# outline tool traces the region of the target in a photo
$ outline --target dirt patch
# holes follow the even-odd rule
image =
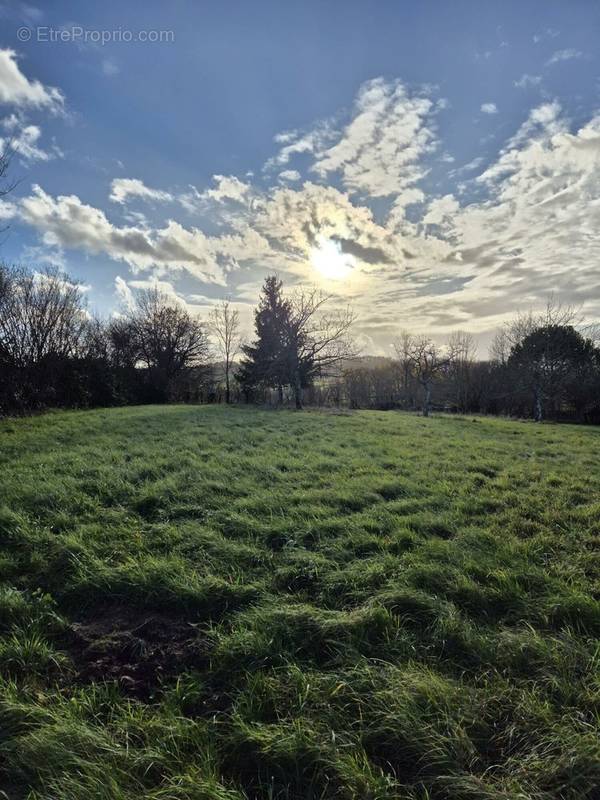
[[[120,607],[104,610],[92,619],[72,622],[68,635],[67,647],[76,667],[78,678],[81,682],[116,680],[128,694],[146,700],[151,698],[165,677],[173,676],[188,669],[201,669],[206,663],[208,652],[208,642],[189,621],[160,614],[144,614]]]

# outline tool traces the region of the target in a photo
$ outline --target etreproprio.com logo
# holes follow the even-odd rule
[[[124,28],[108,29],[90,29],[74,25],[69,27],[55,28],[50,26],[20,27],[16,33],[19,42],[60,43],[90,44],[102,46],[109,44],[148,43],[171,43],[175,41],[174,30],[133,30]]]

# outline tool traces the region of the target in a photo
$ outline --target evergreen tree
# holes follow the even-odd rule
[[[257,337],[254,343],[243,347],[244,358],[237,377],[248,400],[256,387],[277,387],[282,403],[284,386],[290,387],[293,393],[296,408],[302,408],[303,390],[312,385],[317,377],[326,377],[345,360],[353,355],[353,346],[347,335],[355,316],[350,309],[337,309],[328,314],[322,309],[331,297],[316,290],[296,291],[288,298],[283,297],[282,284],[275,276],[270,276],[265,280],[258,308],[255,312],[255,328]]]
[[[245,345],[241,348],[244,356],[236,377],[248,399],[255,388],[277,387],[282,402],[283,387],[287,382],[285,367],[285,333],[287,329],[290,312],[290,304],[283,296],[283,283],[275,276],[268,276],[264,282],[258,307],[255,312],[255,324],[256,339],[253,344]]]

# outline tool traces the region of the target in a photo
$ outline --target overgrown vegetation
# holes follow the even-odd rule
[[[593,800],[600,784],[600,615],[598,538],[600,533],[600,442],[597,428],[371,412],[268,412],[245,407],[150,406],[64,413],[1,422],[0,543],[0,786],[9,800],[139,800],[209,800],[339,798]]]

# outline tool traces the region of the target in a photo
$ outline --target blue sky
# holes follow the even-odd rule
[[[215,299],[231,295],[248,327],[263,275],[276,270],[288,286],[317,284],[358,311],[357,333],[365,352],[386,353],[401,327],[443,338],[456,329],[474,332],[484,348],[495,328],[516,311],[543,305],[551,293],[580,308],[590,322],[600,313],[600,67],[597,54],[600,8],[597,2],[293,2],[48,3],[0,5],[0,137],[17,145],[10,173],[20,184],[0,203],[0,214],[10,227],[3,235],[1,257],[37,267],[54,262],[86,284],[91,308],[108,315],[130,302],[137,290],[155,282],[203,317]]]

